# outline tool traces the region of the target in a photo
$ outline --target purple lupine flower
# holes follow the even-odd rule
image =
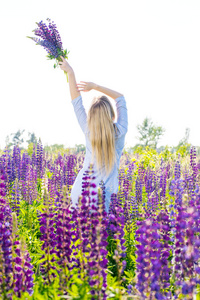
[[[44,152],[43,147],[41,142],[40,140],[37,144],[36,162],[36,163],[38,178],[42,178],[44,173]]]
[[[51,35],[52,40],[55,44],[59,48],[62,50],[63,50],[63,46],[62,44],[61,37],[57,29],[57,27],[55,23],[49,19],[49,27],[52,33],[52,37]]]
[[[115,208],[117,207],[122,209],[121,203],[119,201],[118,195],[114,193],[111,195],[111,199],[109,209],[109,215],[115,214]]]
[[[108,232],[111,245],[110,246],[114,251],[114,255],[113,257],[116,263],[117,272],[116,276],[117,276],[119,280],[124,271],[126,266],[123,263],[124,258],[125,260],[126,254],[126,249],[124,235],[125,221],[125,217],[123,208],[119,205],[116,205],[118,201],[117,196],[116,194],[113,194],[111,198],[112,198],[110,205],[108,219]]]
[[[176,217],[178,210],[178,208],[182,207],[184,190],[184,180],[180,179],[182,178],[177,178],[175,181],[174,178],[171,182],[169,189],[169,193],[171,197],[170,199],[169,206],[169,214],[171,226],[171,233],[172,231],[171,237],[171,241],[174,243],[175,235],[176,235],[176,230],[175,226],[176,222]],[[174,245],[174,247],[173,252],[176,249],[175,244]]]
[[[40,23],[35,23],[38,25],[38,29],[35,29],[34,31],[36,36],[38,36],[49,41],[50,42],[52,42],[52,34],[47,25],[42,21],[38,22]]]
[[[166,172],[162,166],[165,175],[157,176],[155,172],[151,170],[148,170],[145,176],[145,185],[148,198],[147,197],[146,210],[146,215],[147,217],[151,216],[153,217],[158,209],[158,205],[161,205],[163,202],[164,197],[165,199],[166,186]],[[145,207],[145,205],[143,202],[143,206]]]
[[[195,196],[195,192],[196,186],[194,184],[193,176],[187,171],[185,171],[184,174],[184,188],[188,195],[188,197],[193,198]]]
[[[42,40],[35,38],[33,38],[33,42],[34,41],[38,44],[36,45],[40,45],[45,48],[45,49],[48,53],[48,54],[53,56],[54,58],[58,58],[59,56],[59,54],[57,50],[57,47],[51,42],[47,40]]]
[[[160,229],[160,233],[161,241],[160,239],[161,244],[160,251],[160,260],[162,265],[161,268],[160,276],[159,281],[160,279],[160,285],[161,289],[165,289],[169,288],[169,284],[170,276],[172,272],[171,268],[171,264],[169,263],[168,259],[172,250],[172,246],[170,242],[171,232],[171,224],[169,216],[167,211],[161,210],[156,217],[157,222],[161,225]]]
[[[134,170],[135,165],[135,161],[131,161],[128,165],[127,176],[129,180],[132,180],[132,178]]]
[[[54,263],[53,265],[54,260],[52,260],[52,254],[57,253],[55,249],[56,243],[57,245],[56,236],[56,231],[54,226],[56,221],[56,212],[55,214],[51,201],[50,203],[49,195],[48,195],[45,190],[44,199],[44,208],[43,213],[39,216],[40,228],[41,235],[40,238],[43,243],[41,247],[44,253],[45,254],[41,257],[45,260],[44,261],[41,265],[41,272],[45,283],[50,284],[54,279],[55,268]]]
[[[74,227],[74,218],[73,220],[74,215],[70,208],[70,200],[68,199],[68,195],[61,194],[59,198],[59,204],[56,210],[56,218],[55,222],[56,234],[55,241],[56,239],[56,253],[58,260],[58,264],[60,268],[59,272],[60,274],[60,280],[59,284],[61,289],[64,294],[66,291],[66,284],[69,280],[68,271],[72,269],[72,251],[71,242],[75,243],[77,239],[76,229]]]
[[[23,198],[27,203],[32,204],[32,203],[37,197],[37,170],[30,164],[28,164],[26,170],[25,179],[23,180],[21,180],[21,186],[22,184],[21,191]]]
[[[178,207],[178,210],[179,212],[176,219],[175,236],[175,244],[173,256],[174,256],[174,271],[176,278],[177,282],[176,282],[178,286],[181,282],[182,280],[182,268],[184,261],[184,257],[181,256],[183,249],[184,245],[185,231],[187,224],[185,220],[185,215],[183,210],[182,207]]]
[[[77,249],[81,254],[74,259],[75,266],[77,266],[82,278],[88,282],[90,287],[90,292],[93,298],[106,299],[106,295],[105,293],[107,284],[106,283],[106,270],[108,261],[106,257],[107,253],[107,236],[108,238],[107,229],[107,214],[105,211],[105,205],[101,190],[99,191],[99,195],[97,195],[97,186],[92,182],[94,178],[92,169],[89,169],[84,173],[82,187],[82,194],[77,209],[75,209],[76,219],[74,214],[74,219],[76,223],[77,236],[81,242],[77,245],[78,249]]]
[[[34,30],[35,35],[40,37],[44,40],[46,40],[48,41],[57,48],[63,51],[63,48],[61,38],[56,26],[54,22],[49,19],[46,20],[49,22],[49,26],[48,26],[42,21],[38,22],[40,23],[35,23],[37,24],[39,28]]]
[[[114,200],[113,198],[115,198],[115,194],[111,195],[112,207],[114,207],[114,205],[113,201],[117,203],[114,204],[122,208],[125,218],[125,222],[127,222],[131,217],[130,211],[131,207],[130,199],[129,195],[132,189],[132,177],[131,175],[133,171],[133,167],[134,165],[135,164],[131,165],[129,170],[129,174],[127,177],[127,175],[124,168],[121,168],[119,171],[119,190],[117,196],[118,197]],[[129,162],[127,159],[126,162],[127,166],[129,163]]]
[[[181,175],[181,168],[180,161],[178,161],[175,163],[175,167],[174,174],[175,180],[180,179]]]
[[[50,180],[51,180],[53,185],[54,185],[53,189],[55,193],[56,195],[56,193],[61,191],[62,189],[62,171],[58,163],[56,166],[54,162],[54,166],[53,171],[51,175],[52,175]],[[53,198],[52,199],[53,201]]]
[[[75,169],[76,160],[75,155],[68,155],[70,156],[66,157],[66,185],[68,186],[68,190],[70,186],[72,186],[75,180],[75,176],[76,177],[74,169]]]
[[[155,217],[155,213],[157,208],[157,199],[153,192],[152,194],[148,195],[147,202],[145,203],[143,203],[143,208],[145,213],[144,216],[146,218],[153,218]]]
[[[34,143],[33,148],[33,150],[31,158],[32,166],[36,167],[37,166],[36,153],[36,147]]]
[[[174,272],[176,280],[176,286],[182,288],[182,294],[188,295],[190,300],[192,298],[193,292],[196,286],[196,284],[200,282],[199,277],[199,273],[198,268],[199,267],[195,268],[200,257],[200,239],[197,233],[198,226],[196,226],[196,220],[200,218],[200,211],[196,207],[191,205],[197,202],[190,201],[190,208],[184,205],[178,208],[178,212],[176,220],[175,250],[174,253]],[[179,293],[179,289],[175,289],[175,294]]]
[[[124,198],[126,198],[126,191],[123,187],[123,184],[125,180],[125,171],[122,167],[119,171],[119,184],[120,190],[118,194],[118,199],[122,199],[121,200]]]
[[[152,220],[148,219],[146,220],[141,222],[141,221],[136,223],[139,227],[136,232],[136,240],[138,243],[138,245],[136,245],[137,265],[137,282],[136,287],[141,294],[141,299],[145,299],[146,298],[146,294],[148,291],[151,284],[151,256],[156,257],[152,252],[155,249],[152,249],[151,245],[152,239],[152,235],[154,232],[152,224],[154,225]],[[160,265],[158,260],[157,266],[161,266]],[[159,274],[159,270],[157,270],[157,274]],[[157,236],[158,240],[159,236]]]
[[[142,184],[141,180],[139,176],[137,176],[135,183],[135,197],[138,204],[138,206],[141,202],[142,204]]]
[[[6,161],[6,172],[8,175],[8,179],[11,186],[12,182],[13,184],[14,178],[12,163],[12,158],[10,152],[7,156]]]
[[[145,173],[144,180],[145,187],[147,195],[147,199],[146,202],[143,203],[143,208],[145,213],[145,217],[148,218],[153,218],[155,215],[158,205],[159,201],[158,200],[158,196],[157,183],[158,179],[155,173],[155,172],[150,169],[147,169],[147,172]]]
[[[130,205],[130,216],[133,222],[135,220],[139,217],[139,209],[138,204],[135,197],[131,196]]]
[[[12,211],[14,211],[18,216],[19,214],[19,209],[21,196],[21,192],[19,182],[17,178],[16,178],[12,187],[12,191],[11,198],[12,199],[10,204],[12,209]]]
[[[19,297],[21,297],[23,292],[28,292],[31,296],[33,292],[33,275],[34,273],[32,269],[33,269],[33,265],[31,263],[31,259],[29,254],[27,250],[26,249],[26,244],[24,239],[23,239],[19,242],[17,241],[13,244],[15,244],[15,252],[17,256],[14,259],[15,263],[14,278],[14,290],[15,294]]]
[[[12,214],[11,210],[5,199],[3,198],[1,192],[0,205],[0,260],[1,264],[0,271],[0,292],[6,299],[10,299],[12,295],[10,294],[9,290],[14,289],[15,296],[21,297],[22,292],[27,292],[30,294],[32,293],[33,281],[32,274],[33,276],[32,267],[30,263],[30,258],[28,253],[25,249],[25,240],[23,245],[23,250],[17,246],[21,243],[16,240],[17,222],[16,216],[14,213]],[[1,174],[1,186],[4,178]],[[16,264],[22,264],[19,266]]]
[[[19,178],[17,179],[20,180],[20,176],[21,170],[20,172],[21,158],[21,151],[19,147],[18,146],[14,146],[13,150],[12,159],[12,179],[14,182],[15,178]]]
[[[6,184],[7,188],[9,184],[10,186],[13,180],[12,179],[12,164],[11,159],[10,150],[6,148],[4,151],[4,153],[1,157],[1,164],[0,168],[5,177]]]
[[[56,187],[58,191],[61,191],[64,184],[64,176],[63,171],[64,163],[64,159],[62,155],[58,154],[58,156],[56,160],[55,159],[54,163],[56,166],[56,174],[57,180]]]
[[[132,291],[133,286],[130,284],[127,286],[127,293],[130,295]]]
[[[95,295],[100,299],[107,299],[106,293],[107,281],[107,276],[106,272],[108,261],[106,257],[108,253],[107,248],[107,236],[108,238],[107,227],[108,222],[107,219],[107,214],[105,210],[105,199],[104,190],[102,187],[102,191],[99,195],[98,200],[98,205],[96,206],[96,210],[97,211],[93,210],[91,216],[91,245],[92,249],[88,258],[89,262],[95,261],[96,265],[91,268],[89,272],[89,280],[97,280],[95,286],[93,286],[93,291],[95,291]],[[93,272],[91,275],[91,269]],[[93,199],[94,204],[95,199]]]
[[[198,195],[195,195],[195,200],[193,204],[193,207],[195,207],[195,212],[193,214],[195,224],[194,225],[195,231],[198,232],[200,231],[200,224],[199,220],[200,210],[200,192],[199,190]]]
[[[3,197],[7,196],[6,195],[6,177],[4,173],[4,172],[5,171],[0,169],[0,198],[1,196],[3,199],[1,200],[4,202],[1,203],[4,203],[5,200],[4,199]]]
[[[10,274],[11,276],[12,270],[12,221],[11,210],[2,195],[0,197],[0,265],[1,263],[0,270],[0,295],[4,295],[5,299],[7,298],[9,290],[11,287],[11,283],[12,285]]]
[[[38,45],[40,45],[45,48],[49,55],[53,56],[54,58],[58,58],[60,55],[59,49],[53,40],[51,36],[51,34],[49,30],[45,30],[45,27],[47,27],[42,21],[37,24],[37,25],[42,27],[41,28],[41,30],[36,29],[34,32],[36,36],[39,36],[45,39],[41,39],[34,37],[30,38]],[[45,26],[41,26],[43,25],[45,25]]]
[[[182,179],[178,179],[176,180],[172,180],[170,185],[169,194],[173,197],[175,198],[175,207],[174,207],[176,210],[177,206],[181,206],[182,205],[184,189],[184,181]]]
[[[57,59],[57,61],[61,60],[59,56],[63,56],[64,58],[68,58],[68,54],[67,50],[63,50],[63,47],[60,35],[54,22],[52,21],[48,18],[47,20],[48,24],[46,24],[42,21],[41,21],[35,24],[39,27],[34,30],[34,33],[36,37],[27,37],[33,40],[37,45],[41,45],[48,53],[48,58],[51,59]]]
[[[165,168],[163,166],[161,169],[160,181],[159,184],[159,188],[161,189],[160,196],[160,200],[164,200],[166,195],[166,189],[167,177],[167,173]]]
[[[162,235],[162,225],[156,221],[149,219],[142,221],[138,221],[138,228],[136,231],[136,240],[139,244],[136,244],[137,266],[137,282],[136,287],[141,295],[141,299],[146,299],[146,296],[152,297],[155,293],[157,294],[156,299],[167,299],[163,297],[169,296],[169,293],[165,290],[161,289],[168,287],[168,279],[169,273],[167,260],[169,255],[169,251],[166,251],[166,245],[162,241],[163,237],[166,237],[166,234]]]
[[[148,169],[147,170],[144,177],[145,188],[148,196],[153,193],[155,189],[154,182],[154,174],[155,174],[152,170]]]
[[[24,152],[22,156],[21,163],[21,171],[20,178],[23,180],[27,179],[26,178],[27,169],[29,164],[31,164],[31,159],[27,152]]]
[[[132,219],[131,208],[131,204],[130,197],[126,198],[128,199],[124,199],[124,202],[122,206],[123,210],[123,214],[125,218],[125,224],[129,223],[130,224]]]
[[[48,188],[49,198],[50,198],[53,203],[56,198],[56,191],[57,193],[56,186],[56,176],[54,171],[53,173],[52,171],[51,176],[52,177],[48,178]]]
[[[195,147],[191,147],[190,154],[190,164],[192,171],[192,175],[194,187],[195,189],[195,186],[197,178],[196,179],[198,171],[197,167],[196,158],[196,149]]]

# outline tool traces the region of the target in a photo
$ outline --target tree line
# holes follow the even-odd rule
[[[137,138],[138,142],[135,146],[128,149],[129,152],[135,151],[135,149],[139,147],[142,148],[150,147],[151,148],[162,151],[165,146],[158,147],[158,143],[165,132],[165,129],[161,126],[156,126],[151,119],[146,117],[141,124],[137,124],[137,130],[138,134],[136,138]],[[37,138],[34,132],[28,132],[28,136],[25,140],[24,134],[26,130],[18,130],[16,133],[12,133],[6,137],[6,146],[9,148],[13,148],[13,146],[18,145],[22,149],[24,149],[24,143],[27,143],[29,147],[29,145],[37,144],[41,140]],[[182,148],[180,147],[185,147],[185,150],[189,150],[191,145],[189,143],[190,129],[186,128],[184,137],[181,139],[176,147],[173,148],[176,150]],[[55,145],[45,146],[46,150],[50,150],[52,151],[59,150],[64,148],[64,144],[53,144]],[[85,145],[81,144],[76,144],[74,149],[76,153],[85,152]]]

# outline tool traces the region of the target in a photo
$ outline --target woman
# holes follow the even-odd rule
[[[60,68],[68,74],[70,92],[73,106],[78,121],[86,139],[86,153],[83,167],[79,173],[72,188],[71,197],[73,205],[77,203],[82,190],[82,178],[84,173],[89,167],[92,162],[93,166],[94,176],[95,177],[94,182],[97,187],[103,180],[105,187],[105,209],[108,213],[112,193],[118,193],[118,172],[120,159],[124,147],[128,124],[126,103],[123,95],[115,91],[98,85],[92,82],[82,82],[77,84],[74,72],[72,68],[66,60],[62,56],[62,62],[60,62]],[[96,90],[114,99],[117,107],[117,123],[114,123],[115,116],[113,108],[108,98],[104,95],[94,99],[90,108],[87,116],[82,103],[81,91],[85,92],[93,89]]]

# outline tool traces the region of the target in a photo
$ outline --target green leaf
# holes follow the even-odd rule
[[[72,286],[72,290],[76,295],[78,292],[78,288],[74,283]]]

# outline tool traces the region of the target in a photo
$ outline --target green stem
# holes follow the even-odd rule
[[[65,74],[67,79],[67,82],[69,82],[68,75],[68,73],[64,71]]]

